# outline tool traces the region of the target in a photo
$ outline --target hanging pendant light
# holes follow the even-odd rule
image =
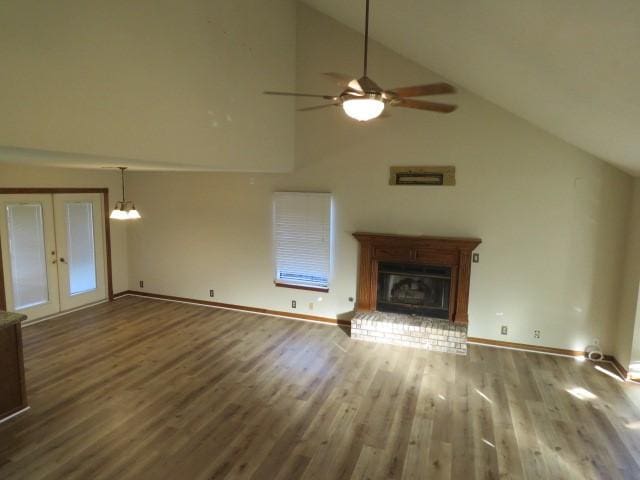
[[[141,217],[140,213],[137,210],[134,203],[130,201],[125,200],[125,189],[124,172],[128,167],[117,167],[121,170],[122,190],[122,200],[116,202],[116,204],[113,210],[110,215],[111,219],[121,220],[140,219]]]

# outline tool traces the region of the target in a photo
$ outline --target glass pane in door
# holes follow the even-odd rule
[[[69,274],[69,294],[74,295],[94,290],[97,288],[93,217],[93,207],[91,202],[66,203],[67,237],[67,243]]]
[[[42,206],[38,204],[14,204],[6,206],[8,234],[11,269],[11,277],[13,292],[14,308],[18,310],[44,304],[49,301],[49,290],[48,285],[44,236]]]

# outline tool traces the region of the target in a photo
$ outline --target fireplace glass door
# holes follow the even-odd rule
[[[392,263],[379,263],[378,273],[377,310],[382,311],[413,314],[445,319],[449,318],[449,301],[451,282],[451,269],[447,267]]]

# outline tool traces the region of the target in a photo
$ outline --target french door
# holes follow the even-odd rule
[[[0,244],[2,248],[3,277],[8,310],[23,313],[32,320],[100,301],[106,298],[105,244],[102,199],[100,194],[84,194],[14,194],[0,195]]]

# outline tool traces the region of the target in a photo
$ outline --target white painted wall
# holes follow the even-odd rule
[[[130,288],[137,289],[139,279],[145,281],[145,291],[209,300],[209,289],[216,289],[216,301],[288,311],[292,299],[297,299],[298,312],[334,317],[354,308],[348,300],[356,291],[357,242],[350,235],[356,231],[390,233],[481,237],[481,261],[472,268],[469,334],[473,336],[578,350],[598,338],[607,352],[613,351],[628,207],[633,183],[630,176],[542,131],[486,101],[465,91],[452,98],[461,108],[450,116],[398,109],[392,111],[393,117],[362,126],[347,120],[337,109],[296,114],[296,168],[292,174],[257,174],[133,173],[130,177],[131,194],[144,218],[130,227],[128,237]],[[319,294],[274,287],[271,233],[271,195],[278,190],[332,191],[335,203],[335,258],[331,291],[318,302]],[[298,7],[297,78],[299,90],[333,93],[339,91],[318,74],[324,71],[343,71],[356,74],[360,70],[361,36],[307,7]],[[385,87],[439,80],[434,74],[373,43],[370,75]],[[456,187],[392,187],[387,185],[390,165],[456,165]],[[499,336],[500,325],[509,325],[509,336]],[[533,339],[534,328],[542,331],[540,340]]]
[[[291,89],[295,81],[295,0],[113,0],[106,2],[79,0],[38,1],[34,0],[7,0],[0,2],[0,113],[0,145],[32,150],[32,160],[44,165],[96,165],[96,159],[75,157],[67,153],[129,159],[138,165],[159,168],[195,168],[216,170],[278,172],[290,170],[293,164],[294,116],[287,102],[276,102],[260,93],[266,89]],[[48,155],[37,155],[33,150],[47,150]]]
[[[640,283],[640,179],[635,178],[633,186],[633,193],[627,219],[628,229],[625,250],[625,257],[623,277],[620,294],[619,319],[616,342],[614,353],[616,358],[625,369],[634,364],[635,376],[640,376],[640,311],[638,307]]]
[[[97,171],[61,168],[49,168],[0,163],[0,188],[18,188],[22,187],[43,188],[109,188],[109,194],[110,202],[114,204],[121,197],[120,172],[108,170]],[[112,261],[113,284],[114,294],[128,289],[128,278],[127,243],[126,226],[121,222],[111,220],[111,239]]]

